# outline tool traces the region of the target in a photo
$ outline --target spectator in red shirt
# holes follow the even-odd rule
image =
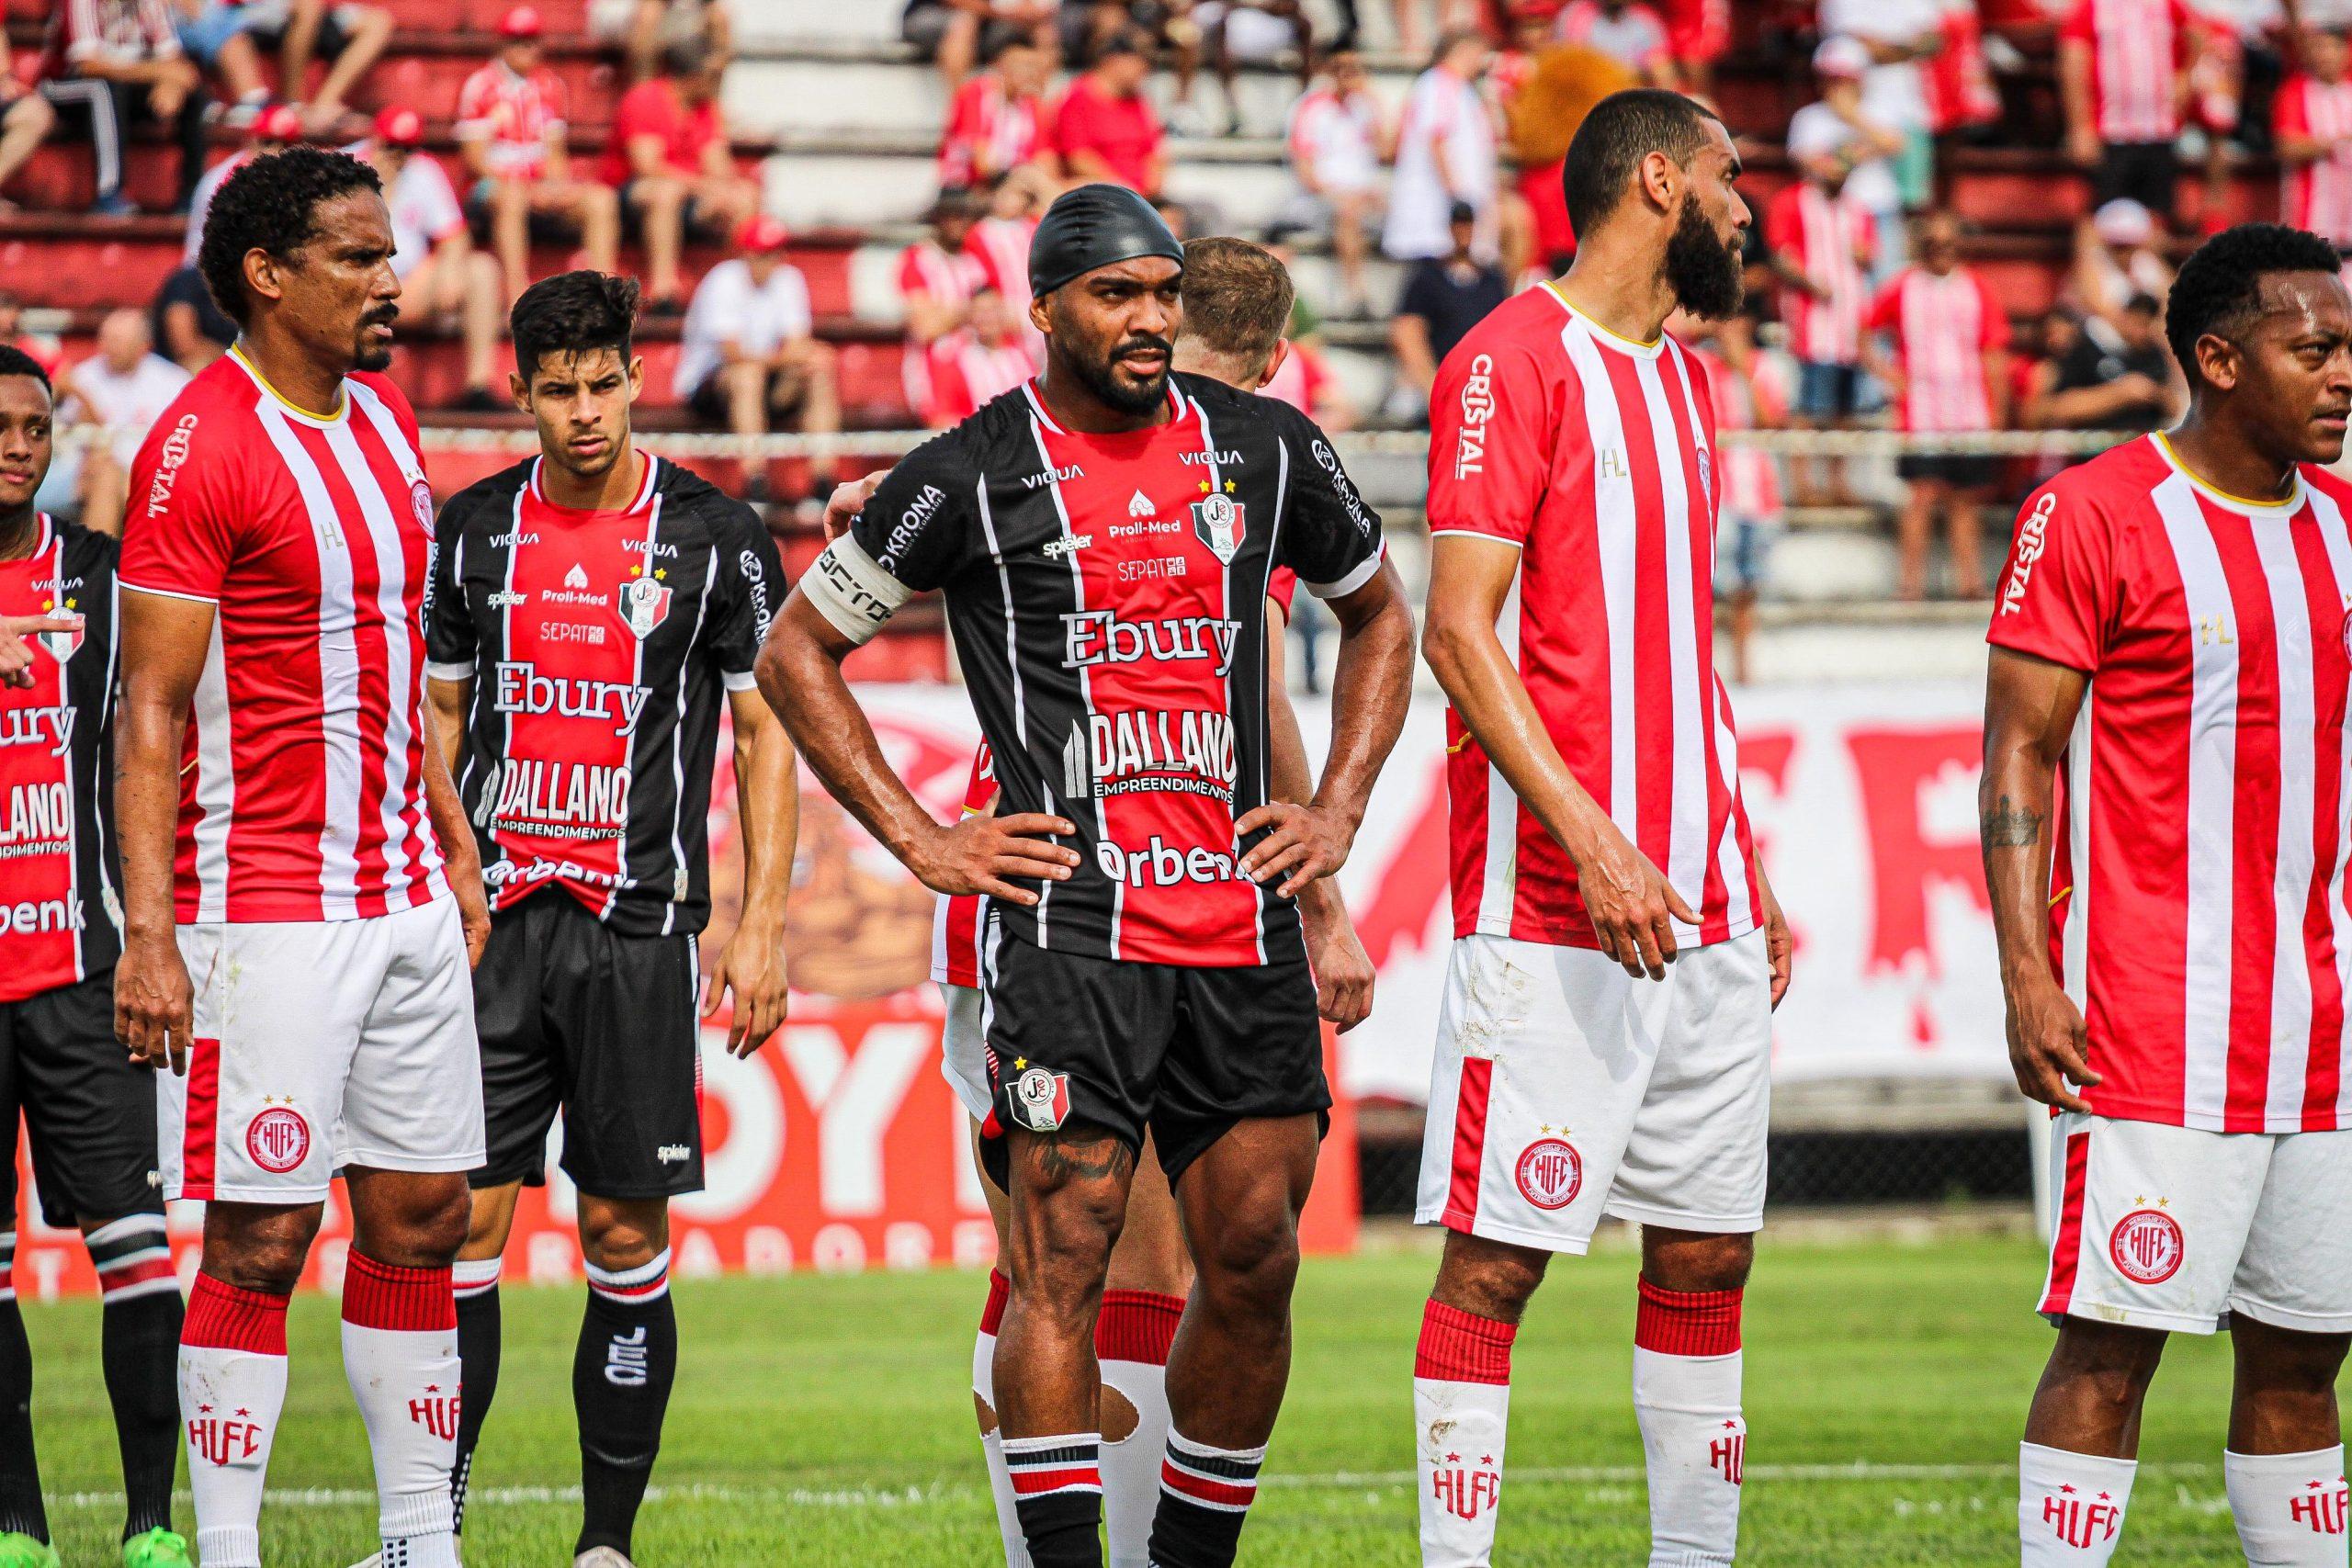
[[[1126,186],[1150,197],[1158,197],[1165,171],[1164,131],[1143,90],[1150,69],[1142,38],[1130,31],[1117,35],[1105,44],[1094,67],[1073,82],[1055,115],[1054,143],[1067,178],[1076,183],[1108,182]]]
[[[2077,0],[2061,30],[2060,85],[2066,115],[2068,150],[2076,163],[2095,172],[2095,206],[2123,197],[2136,200],[2162,220],[2173,216],[2178,173],[2176,141],[2181,132],[2199,31],[2184,0]]]
[[[522,4],[507,12],[499,28],[502,42],[498,55],[467,79],[460,91],[456,132],[467,171],[473,180],[471,206],[487,216],[510,301],[529,287],[528,249],[534,227],[577,230],[587,267],[609,273],[617,269],[619,211],[617,194],[607,185],[573,175],[566,134],[566,98],[561,80],[545,66],[541,43],[544,23],[536,7]]]
[[[144,118],[175,127],[180,155],[177,205],[184,209],[203,170],[207,146],[205,114],[207,103],[198,69],[181,48],[167,0],[63,0],[58,13],[51,62],[41,91],[53,106],[78,108],[88,116],[96,164],[96,212],[115,216],[131,215],[137,209],[123,191],[125,131]]]
[[[1041,365],[1002,296],[984,286],[971,299],[968,322],[934,345],[928,385],[929,403],[916,412],[929,429],[948,429],[960,423],[999,395],[1016,389],[1037,374]]]
[[[605,181],[619,192],[623,215],[640,226],[648,260],[648,315],[680,314],[680,257],[688,227],[720,235],[731,232],[758,212],[760,192],[757,182],[741,174],[734,163],[717,99],[725,63],[698,39],[684,39],[665,50],[663,74],[640,83],[624,95],[616,108],[603,171]]]
[[[1660,8],[1665,16],[1670,52],[1686,89],[1703,98],[1712,96],[1713,66],[1729,49],[1731,0],[1663,0]]]
[[[967,80],[952,97],[939,152],[939,180],[942,187],[984,187],[1012,170],[1035,163],[1046,152],[1046,109],[1043,94],[1051,73],[1051,58],[1026,35],[1009,34],[1001,39],[987,68]]]
[[[948,91],[953,94],[971,73],[976,60],[993,54],[1005,39],[1020,36],[1050,55],[1057,46],[1058,0],[910,0],[902,19],[902,36],[919,51],[933,58]]]

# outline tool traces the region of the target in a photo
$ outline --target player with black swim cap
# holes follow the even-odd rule
[[[1170,367],[1183,319],[1182,252],[1134,194],[1093,186],[1063,197],[1039,229],[1032,319],[1048,344],[1045,373],[909,456],[792,592],[760,661],[760,682],[825,786],[930,887],[992,899],[982,951],[993,1112],[1003,1126],[1011,1287],[993,1365],[1003,1450],[1034,1568],[1098,1568],[1102,1562],[1095,1312],[1147,1128],[1181,1207],[1199,1275],[1166,1370],[1170,1427],[1148,1557],[1171,1568],[1231,1564],[1287,1377],[1296,1230],[1328,1104],[1314,990],[1293,896],[1343,863],[1374,776],[1396,736],[1409,691],[1412,620],[1378,531],[1320,432],[1295,412]],[[890,769],[839,667],[916,592],[940,588],[1002,793],[997,814],[936,823]],[[1264,619],[1267,581],[1281,565],[1329,602],[1341,626],[1330,753],[1310,805],[1271,800]]]

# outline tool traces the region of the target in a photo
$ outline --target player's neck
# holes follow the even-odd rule
[[[1567,273],[1553,286],[1560,299],[1618,338],[1643,344],[1655,344],[1678,303],[1665,280],[1660,256],[1643,254],[1630,245],[1610,243],[1604,235],[1579,250]]]
[[[2264,456],[2225,422],[2206,415],[2194,406],[2178,428],[2165,434],[2164,440],[2176,460],[2198,480],[2223,494],[2259,502],[2283,501],[2293,495],[2297,479],[2296,464]]]
[[[1163,393],[1148,413],[1138,415],[1121,411],[1102,400],[1067,372],[1057,374],[1058,364],[1050,357],[1038,383],[1041,399],[1056,422],[1071,432],[1087,434],[1112,434],[1134,433],[1168,423],[1173,417],[1170,400]]]
[[[616,511],[626,509],[643,482],[645,457],[634,447],[633,439],[625,435],[618,458],[599,475],[588,479],[574,475],[552,460],[543,460],[539,479],[541,491],[549,502],[560,508],[585,511]]]
[[[39,513],[30,502],[11,513],[0,513],[0,561],[12,561],[25,558],[30,555],[40,534]]]
[[[317,419],[334,420],[343,412],[342,386],[347,367],[323,367],[299,344],[280,337],[257,324],[242,333],[231,349],[266,382],[266,389],[296,411]]]

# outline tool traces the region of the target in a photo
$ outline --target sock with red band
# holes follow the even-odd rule
[[[1239,1535],[1255,1495],[1266,1449],[1226,1450],[1191,1441],[1171,1428],[1167,1439],[1161,1470],[1159,1504],[1151,1532],[1148,1561],[1155,1568],[1230,1568],[1236,1558]]]
[[[1169,1414],[1165,1383],[1166,1361],[1185,1303],[1181,1297],[1143,1290],[1105,1290],[1097,1321],[1095,1343],[1102,1386],[1134,1409],[1136,1424],[1124,1437],[1111,1439],[1112,1411],[1104,1410],[1105,1439],[1101,1456],[1109,1568],[1147,1568],[1155,1517],[1160,1506],[1163,1456],[1169,1435]]]
[[[582,1529],[573,1550],[581,1553],[601,1545],[628,1554],[636,1518],[656,1460],[677,1363],[677,1329],[668,1277],[672,1253],[666,1247],[646,1264],[620,1271],[587,1266],[589,1294],[575,1355],[573,1390],[582,1453]]]
[[[1510,1350],[1517,1327],[1431,1300],[1426,1303],[1415,1365],[1414,1390],[1421,1551],[1424,1568],[1483,1568],[1491,1559],[1498,1513],[1508,1412]]]
[[[1649,1568],[1716,1568],[1732,1562],[1736,1544],[1746,1435],[1741,1407],[1740,1290],[1689,1292],[1664,1290],[1640,1280],[1633,1381],[1634,1404],[1643,1438],[1648,1480],[1652,1541]]]
[[[467,1495],[476,1450],[497,1387],[502,1349],[502,1317],[499,1286],[501,1258],[459,1259],[451,1266],[460,1360],[461,1406],[451,1483],[453,1532],[461,1533]]]
[[[342,1303],[342,1343],[346,1374],[368,1431],[379,1489],[381,1554],[385,1562],[407,1568],[457,1568],[450,1486],[460,1407],[457,1320],[450,1268],[394,1268],[354,1251],[348,1255]]]
[[[1099,1533],[1102,1502],[1099,1432],[1003,1438],[1002,1447],[1016,1498],[1016,1506],[1029,1556],[1035,1568],[1101,1568],[1102,1561]]]
[[[985,1406],[981,1443],[1007,1568],[1031,1568],[995,1415],[993,1364],[997,1335],[1009,1297],[1009,1280],[998,1269],[990,1269],[989,1290],[976,1338],[972,1372],[972,1390],[979,1405]]]
[[[33,1372],[30,1347],[15,1293],[13,1272],[16,1235],[12,1230],[0,1233],[0,1533],[20,1532],[45,1542],[50,1537],[37,1465],[34,1430],[29,1413]]]
[[[183,1311],[162,1213],[134,1213],[86,1232],[85,1240],[102,1287],[102,1369],[115,1423],[127,1502],[124,1540],[169,1526],[179,1437],[175,1369]]]
[[[199,1272],[191,1289],[182,1327],[177,1372],[179,1409],[187,1441],[189,1477],[196,1516],[198,1556],[207,1568],[260,1568],[258,1519],[270,1451],[284,1401],[287,1382],[286,1296],[247,1291]]]

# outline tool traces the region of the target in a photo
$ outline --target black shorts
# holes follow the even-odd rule
[[[0,1213],[14,1216],[17,1194],[17,1131],[20,1117],[29,1134],[33,1172],[44,1221],[58,1229],[164,1211],[157,1155],[158,1123],[153,1071],[133,1064],[115,1035],[111,968],[101,974],[0,1006],[0,1114],[6,1127],[0,1138]]]
[[[1102,959],[1044,951],[1011,935],[992,931],[984,988],[993,1111],[1002,1128],[1046,1132],[1074,1122],[1099,1125],[1139,1151],[1148,1127],[1170,1182],[1238,1122],[1328,1111],[1332,1100],[1325,1075],[1315,987],[1305,957],[1261,966],[1198,967]],[[993,1177],[1003,1185],[1007,1155],[1002,1139],[983,1145]]]
[[[715,370],[696,386],[688,400],[688,407],[704,423],[725,428],[732,413],[729,395],[719,372]],[[764,404],[770,413],[790,412],[805,400],[807,382],[794,371],[778,367],[768,371]]]
[[[2095,178],[2095,207],[2120,198],[2138,200],[2162,223],[2170,220],[2175,209],[2179,166],[2177,150],[2171,141],[2106,144]]]
[[[1902,480],[1939,482],[1959,491],[1990,490],[1997,480],[1999,458],[1979,454],[1908,454],[1897,457],[1897,475]]]
[[[469,1179],[476,1188],[545,1181],[545,1139],[560,1105],[565,1121],[561,1167],[582,1191],[616,1200],[663,1197],[699,1190],[704,1184],[697,1021],[698,957],[694,936],[633,937],[615,934],[566,892],[548,889],[493,916],[490,939],[473,978],[484,1088],[488,1159]]]

